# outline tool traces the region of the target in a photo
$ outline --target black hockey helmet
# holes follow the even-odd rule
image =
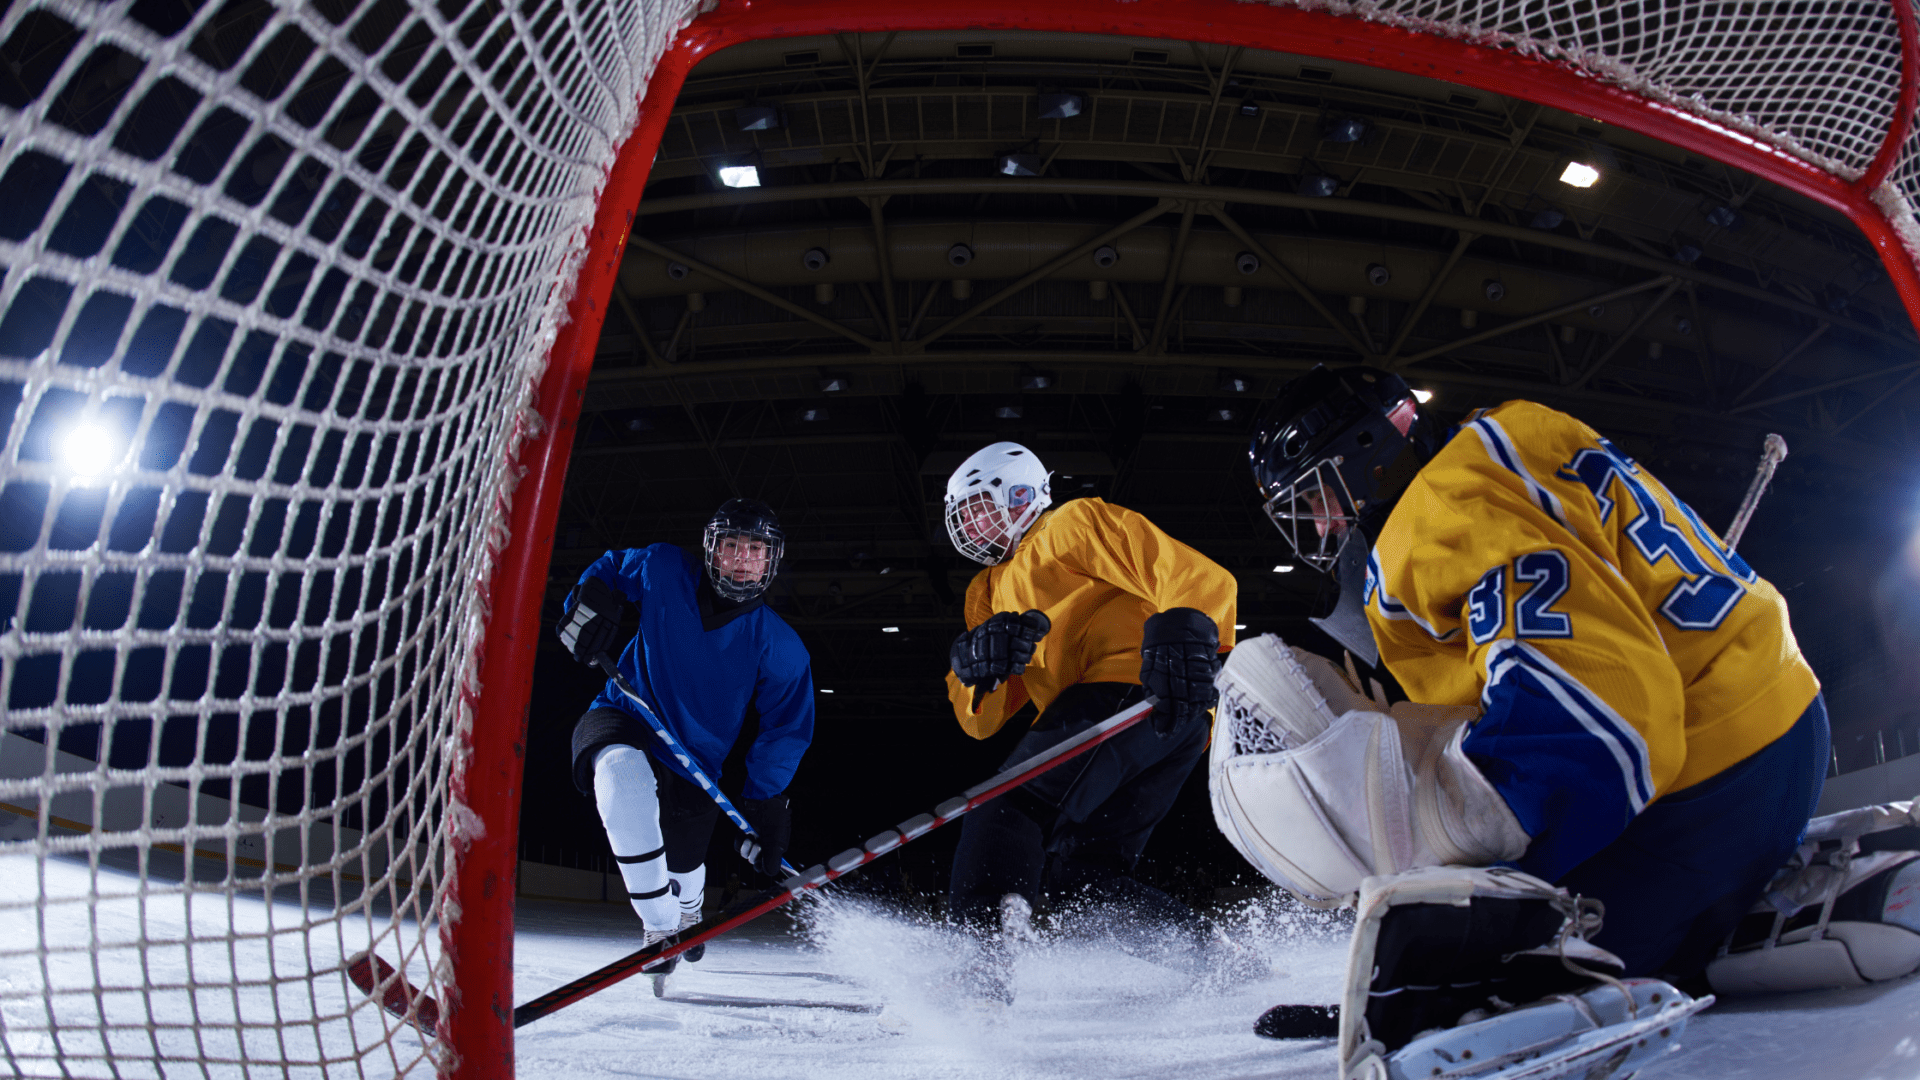
[[[1355,528],[1369,545],[1410,480],[1438,449],[1434,423],[1419,411],[1416,398],[1402,379],[1391,373],[1360,366],[1332,369],[1321,365],[1287,383],[1260,414],[1249,449],[1250,464],[1267,514],[1303,562],[1330,574],[1346,534]]]
[[[703,536],[703,553],[709,583],[716,594],[729,600],[744,601],[758,597],[767,589],[777,571],[784,549],[784,536],[775,513],[766,503],[754,499],[732,498],[722,504],[707,524]]]

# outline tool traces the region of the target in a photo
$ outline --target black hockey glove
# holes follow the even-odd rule
[[[599,577],[587,577],[569,594],[557,631],[560,638],[576,659],[583,663],[592,664],[596,656],[604,653],[617,661],[620,641],[620,621],[628,601],[615,589]]]
[[[781,864],[791,839],[791,814],[788,796],[784,793],[760,800],[740,799],[737,806],[754,831],[755,837],[743,837],[739,847],[741,856],[762,874],[778,880],[783,878]]]
[[[1219,696],[1213,681],[1218,667],[1218,629],[1211,618],[1194,608],[1172,608],[1149,617],[1144,626],[1140,680],[1149,693],[1158,699],[1150,720],[1156,733],[1164,737],[1192,720],[1203,720]]]
[[[1023,673],[1034,654],[1036,645],[1050,630],[1050,619],[1037,609],[1022,613],[998,612],[980,625],[959,635],[953,643],[950,654],[952,670],[963,686],[989,691],[1012,676]]]

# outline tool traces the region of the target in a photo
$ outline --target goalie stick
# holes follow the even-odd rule
[[[610,657],[604,652],[594,655],[593,665],[608,675],[622,693],[632,701],[655,736],[663,742],[670,753],[713,800],[724,814],[750,839],[758,839],[756,832],[715,783],[703,772],[632,685],[626,680]],[[782,859],[781,871],[790,877],[797,871]]]
[[[675,936],[633,953],[515,1008],[512,1020],[516,1029],[660,964],[783,905],[975,809],[981,805],[1138,724],[1151,710],[1157,700],[1150,696],[1057,745],[1013,765],[935,807],[931,813],[922,813],[782,882],[747,907],[719,913]],[[352,982],[389,1012],[432,1036],[441,1014],[440,1004],[369,950],[350,958],[345,971]]]
[[[1789,454],[1784,438],[1777,434],[1768,434],[1764,442],[1763,453],[1755,475],[1728,529],[1725,539],[1725,546],[1730,553],[1736,548],[1767,486],[1770,482],[1778,465]]]

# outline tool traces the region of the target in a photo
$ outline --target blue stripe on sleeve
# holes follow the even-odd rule
[[[1479,437],[1490,458],[1520,478],[1529,494],[1542,509],[1559,524],[1566,525],[1566,517],[1559,498],[1533,478],[1525,466],[1511,438],[1498,423],[1488,416],[1471,421],[1468,425]]]
[[[1524,642],[1502,639],[1486,651],[1487,682],[1482,697],[1484,713],[1465,737],[1463,749],[1500,793],[1533,841],[1518,866],[1551,882],[1612,841],[1654,797],[1647,749],[1640,735],[1611,708],[1558,665]]]

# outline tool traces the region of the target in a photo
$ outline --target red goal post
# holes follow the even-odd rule
[[[895,0],[721,0],[684,26],[694,3],[532,2],[516,6],[364,0],[275,8],[258,0],[189,3],[177,37],[134,25],[131,13],[165,5],[18,0],[0,18],[0,38],[41,57],[56,39],[69,51],[38,96],[0,84],[0,179],[35,153],[139,192],[173,192],[193,223],[220,216],[279,245],[267,276],[298,295],[196,288],[161,269],[115,270],[110,249],[79,257],[60,232],[60,208],[82,205],[76,179],[30,232],[1,237],[0,330],[41,278],[73,293],[42,355],[0,357],[0,387],[20,385],[0,481],[46,487],[37,533],[0,553],[0,579],[18,577],[15,617],[0,628],[8,731],[139,720],[158,728],[182,716],[206,726],[238,709],[273,718],[284,735],[291,711],[351,710],[386,672],[414,672],[422,693],[371,706],[364,737],[341,730],[339,745],[370,759],[376,730],[407,743],[423,778],[385,777],[379,803],[348,793],[261,823],[203,801],[184,827],[157,820],[163,787],[286,776],[299,757],[114,765],[79,771],[48,748],[40,772],[0,774],[0,801],[16,823],[0,854],[93,855],[115,848],[185,852],[187,884],[139,880],[140,896],[184,896],[191,938],[195,894],[237,894],[258,873],[289,887],[365,888],[393,899],[361,909],[373,938],[397,933],[412,946],[389,953],[447,1004],[436,1039],[416,1046],[408,1028],[351,995],[337,955],[315,970],[259,977],[228,955],[232,998],[265,984],[271,1008],[215,1021],[192,1011],[197,1034],[232,1037],[208,1071],[506,1078],[513,1074],[513,908],[522,754],[541,604],[569,451],[597,341],[654,153],[685,77],[704,56],[748,40],[844,33],[966,29],[1105,34],[1246,46],[1401,71],[1548,105],[1668,142],[1766,179],[1846,214],[1878,250],[1910,314],[1920,324],[1920,143],[1912,129],[1920,74],[1920,33],[1906,1],[1757,4],[1678,0],[1664,8],[1563,2],[1267,4],[1229,0],[1065,0],[903,6]],[[574,142],[544,147],[532,128],[516,136],[560,164],[525,191],[495,191],[546,247],[518,258],[513,331],[481,296],[464,311],[534,355],[476,345],[401,363],[335,322],[302,330],[334,264],[410,300],[433,300],[397,256],[390,270],[332,240],[304,238],[270,221],[277,196],[246,196],[240,158],[195,187],[109,143],[143,94],[173,74],[195,85],[194,122],[217,120],[219,92],[238,93],[280,36],[296,30],[314,44],[295,74],[317,80],[331,58],[393,100],[402,135],[434,126],[431,93],[410,107],[401,98],[445,54],[442,83],[484,82],[495,32],[525,50],[534,88],[569,109]],[[436,475],[457,485],[461,529],[428,606],[450,624],[439,638],[407,614],[421,594],[401,590],[272,630],[270,645],[234,645],[242,577],[275,574],[306,603],[316,590],[339,600],[349,568],[281,547],[253,561],[210,542],[219,527],[208,511],[196,545],[155,556],[117,550],[103,531],[93,547],[61,547],[55,502],[79,490],[32,448],[33,424],[59,393],[104,410],[116,395],[168,394],[192,406],[195,445],[221,410],[282,425],[271,461],[300,424],[397,439],[472,437],[455,469],[420,457],[415,474],[388,484],[397,536],[370,541],[369,560],[434,528],[401,513]],[[80,296],[118,287],[138,314],[171,303],[198,325],[222,319],[365,360],[373,371],[432,368],[489,405],[494,422],[446,406],[411,426],[366,407],[339,421],[343,390],[314,406],[228,385],[248,361],[238,333],[205,380],[190,371],[191,342],[154,371],[132,372],[133,319],[100,366],[59,366],[58,350],[83,336]],[[184,951],[191,979],[163,986],[56,970],[85,947],[48,940],[0,947],[0,965],[34,966],[33,987],[0,987],[5,1057],[21,1075],[104,1075],[109,1057],[135,1073],[212,1052],[165,1040],[151,1004],[177,994],[198,1010],[193,948],[144,923],[131,947]],[[169,572],[234,579],[211,625],[194,623],[183,594],[175,632],[88,628],[77,600],[65,629],[33,621],[43,584],[72,577],[89,591],[114,573],[146,582]],[[144,485],[161,493],[161,522],[189,497],[239,499],[252,537],[275,499],[364,504],[362,489],[252,474],[237,433],[225,458],[203,476],[186,461],[108,486],[113,507]],[[435,227],[418,187],[374,188],[390,171],[353,164],[366,142],[329,152],[299,115],[297,80],[243,108],[252,133],[277,133],[396,208],[414,196],[422,228],[452,243],[457,212]],[[251,649],[246,685],[227,695],[215,669],[192,700],[126,692],[143,650],[163,649],[170,680],[202,649]],[[317,689],[256,694],[264,655],[347,640],[348,674]],[[83,110],[52,117],[62,85],[112,85],[124,68],[86,66],[105,49],[154,61],[91,133]],[[0,896],[0,918],[56,915],[88,900]],[[386,806],[379,851],[341,831],[346,816]],[[441,134],[425,145],[479,175],[490,166],[472,144]],[[348,944],[338,918],[303,899],[301,931]],[[145,797],[138,822],[116,827],[108,796],[121,790]],[[85,697],[88,657],[111,654],[105,700]],[[252,1040],[273,1026],[297,1027],[313,1046],[271,1048]],[[48,657],[58,674],[52,698],[34,697],[28,665]],[[305,978],[310,1009],[286,1020],[278,995]],[[228,283],[240,276],[248,250],[237,243],[218,266]],[[291,831],[308,862],[275,860],[273,845]],[[273,947],[273,925],[222,947]],[[147,999],[146,1016],[115,1014],[117,995]],[[194,860],[225,867],[219,882],[194,883]],[[303,250],[318,258],[305,285],[292,275]],[[392,27],[357,34],[382,10]],[[273,190],[292,191],[291,157]],[[485,9],[484,35],[462,36]],[[563,202],[579,219],[541,214]]]
[[[572,430],[619,263],[662,132],[686,76],[701,59],[729,46],[760,39],[834,34],[969,29],[1104,34],[1235,45],[1355,63],[1439,79],[1580,114],[1680,146],[1767,179],[1848,215],[1878,250],[1912,319],[1920,326],[1920,137],[1912,132],[1916,101],[1920,99],[1920,33],[1913,4],[1826,5],[1826,9],[1863,23],[1860,38],[1878,44],[1878,55],[1862,47],[1862,59],[1882,62],[1884,114],[1851,117],[1858,129],[1847,139],[1816,140],[1783,124],[1773,128],[1717,101],[1709,87],[1661,86],[1618,58],[1569,40],[1535,38],[1502,27],[1508,12],[1538,6],[1513,3],[1420,4],[1268,3],[1226,0],[1064,0],[905,6],[889,0],[723,0],[680,33],[652,75],[635,133],[622,150],[601,203],[594,244],[537,400],[552,436],[529,445],[529,477],[540,476],[534,499],[518,503],[500,591],[532,598],[515,623],[491,627],[482,685],[509,684],[510,692],[480,701],[481,730],[493,730],[503,752],[527,697],[540,584],[544,578]],[[512,1027],[489,1010],[461,1009],[449,1020],[454,1045],[497,1047],[490,1060],[511,1060]],[[511,899],[467,941],[455,929],[456,953],[510,957]],[[1769,82],[1763,71],[1725,93],[1730,105]],[[1750,5],[1718,4],[1728,21],[1753,18]],[[510,1001],[510,971],[490,996]],[[1650,58],[1666,65],[1685,58],[1655,48]],[[1832,87],[1820,81],[1806,86],[1808,97],[1825,96]],[[1844,64],[1846,48],[1829,45],[1822,54]],[[504,821],[517,814],[517,801],[496,808]],[[1810,115],[1822,112],[1815,100],[1794,102]],[[503,656],[500,642],[527,642]],[[505,1075],[477,1069],[461,1077]]]

